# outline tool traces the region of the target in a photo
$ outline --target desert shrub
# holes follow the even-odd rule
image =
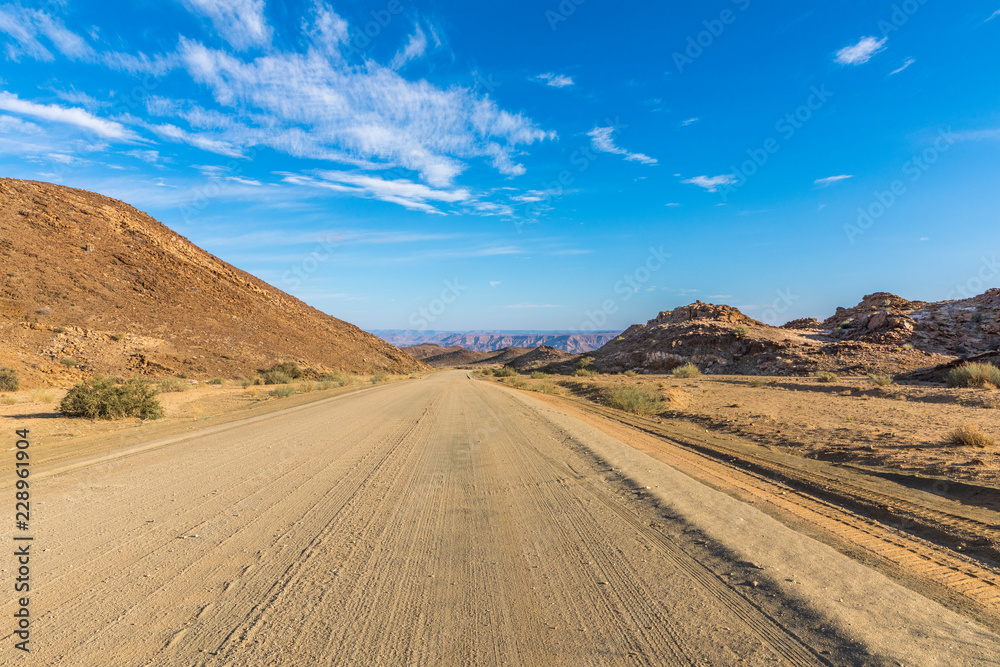
[[[965,363],[951,371],[946,378],[947,383],[949,387],[984,387],[989,386],[1000,387],[1000,369],[989,363]]]
[[[385,381],[388,377],[386,373],[379,373],[371,378],[371,384],[377,384]]]
[[[277,397],[281,398],[290,396],[296,394],[298,390],[297,387],[290,385],[286,384],[283,386],[281,386],[275,389],[270,392],[270,396]]]
[[[120,341],[125,338],[125,334],[115,333],[117,334],[112,334],[109,336],[111,340],[116,342]]]
[[[158,384],[158,389],[159,393],[163,393],[184,392],[189,388],[187,383],[177,378],[163,378]]]
[[[749,386],[755,388],[761,388],[767,385],[767,382],[762,378],[758,377],[754,377],[749,380]]]
[[[539,371],[535,371],[531,373],[530,377],[533,379],[543,379],[547,377],[548,377],[546,373]]]
[[[221,378],[214,378],[210,380],[209,379],[208,384],[213,385],[223,385],[225,381]]]
[[[516,370],[508,366],[498,369],[494,370],[493,375],[497,377],[512,377],[520,375]]]
[[[0,391],[17,391],[20,387],[20,380],[18,370],[11,368],[5,367],[0,369]]]
[[[299,365],[293,362],[283,362],[272,365],[272,367],[263,371],[262,375],[272,372],[281,374],[293,380],[298,379],[303,376],[303,372]]]
[[[996,445],[995,439],[975,426],[966,425],[958,428],[951,432],[949,436],[949,442],[954,445],[962,446],[977,447],[982,448]]]
[[[661,413],[665,408],[665,404],[660,393],[650,388],[628,385],[620,385],[603,390],[602,394],[607,404],[618,409],[640,415],[649,415]]]
[[[62,358],[60,363],[68,367],[77,367],[77,361],[70,357]]]
[[[506,383],[510,386],[521,389],[529,389],[533,386],[527,382],[519,376],[517,377],[511,377]]]
[[[480,371],[484,376],[493,376],[494,374],[494,369],[488,368],[487,368]]]
[[[592,369],[586,368],[578,368],[574,373],[575,376],[582,377],[591,377],[601,375],[598,371]]]
[[[591,368],[594,364],[594,358],[590,356],[585,356],[578,360],[577,365],[576,364],[577,369],[582,369]]]
[[[834,373],[827,371],[815,371],[814,376],[821,382],[826,383],[830,383],[835,382],[839,380],[839,376]]]
[[[59,409],[64,415],[111,420],[135,417],[142,419],[158,419],[164,416],[162,407],[158,399],[156,390],[140,378],[133,378],[123,383],[118,383],[108,378],[96,376],[73,387],[61,401]]]
[[[689,362],[673,369],[672,374],[674,377],[681,378],[697,378],[702,376],[702,372],[700,370],[695,364]]]
[[[626,370],[623,374],[624,376],[629,377],[634,377],[638,374],[633,370]]]
[[[261,373],[260,379],[264,385],[285,385],[291,383],[293,378],[285,373],[277,370],[270,369]]]
[[[561,392],[557,386],[551,382],[546,381],[534,386],[533,389],[534,390],[541,393],[557,395],[561,394]]]
[[[10,396],[5,396],[0,399],[0,405],[8,406],[17,404],[17,400],[16,397]]]
[[[889,386],[894,384],[894,380],[893,376],[886,374],[871,374],[869,377],[872,382],[878,386]]]
[[[67,329],[65,327],[59,326],[60,327],[56,327],[52,330],[53,332],[54,333],[59,334],[66,333]]]
[[[906,350],[914,350],[915,348],[914,344],[910,343],[906,343],[901,347]]]
[[[744,339],[750,332],[749,327],[742,325],[736,327],[733,331],[734,336],[739,339]]]

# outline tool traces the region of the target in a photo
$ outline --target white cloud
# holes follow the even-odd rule
[[[562,308],[567,307],[562,305],[548,304],[522,303],[517,304],[504,305],[503,308],[514,309],[541,309]]]
[[[72,59],[85,60],[93,58],[94,52],[84,39],[66,28],[61,21],[40,10],[32,10],[14,5],[6,5],[0,8],[0,31],[10,36],[17,44],[8,44],[8,55],[16,61],[21,55],[27,55],[38,60],[51,61],[55,58],[51,52],[41,41],[43,39],[63,55]]]
[[[730,174],[711,177],[702,175],[681,181],[683,183],[696,185],[705,189],[709,192],[717,192],[719,186],[731,184],[736,182],[735,176]]]
[[[163,161],[159,152],[155,150],[131,150],[123,153],[123,154],[151,164],[159,164]]]
[[[972,141],[1000,139],[1000,128],[994,129],[977,130],[958,132],[949,132],[947,135],[950,140],[955,141]]]
[[[681,127],[685,127],[697,122],[701,119],[697,117],[693,117],[683,121],[680,123]]]
[[[534,80],[545,83],[548,86],[557,88],[561,88],[575,85],[575,82],[572,77],[564,75],[560,75],[552,73],[544,73],[534,77]]]
[[[681,204],[677,202],[670,202],[665,204],[665,206],[670,207],[677,207],[681,206]]]
[[[72,125],[99,135],[104,138],[128,141],[137,139],[136,135],[118,122],[101,119],[82,109],[78,108],[40,104],[20,99],[16,94],[0,91],[0,109],[14,113],[48,121]]]
[[[814,185],[820,187],[828,187],[833,184],[848,179],[853,178],[853,175],[835,175],[814,180]]]
[[[264,0],[181,0],[189,10],[209,18],[222,37],[234,47],[241,50],[253,47],[261,47],[270,44],[272,31],[264,16]]]
[[[652,165],[657,165],[657,160],[641,153],[632,153],[616,145],[614,141],[615,128],[611,127],[596,127],[587,133],[591,138],[593,147],[599,151],[614,154],[623,155],[626,160],[639,162],[643,164]]]
[[[876,54],[884,50],[888,37],[877,40],[877,38],[868,36],[870,37],[864,37],[856,44],[845,47],[839,50],[836,55],[836,62],[843,65],[858,65],[866,63]]]
[[[181,37],[179,52],[184,66],[196,82],[207,85],[220,105],[234,109],[242,117],[253,117],[260,127],[249,127],[233,122],[227,139],[233,143],[265,145],[298,157],[347,162],[368,160],[382,167],[399,167],[418,172],[423,180],[435,187],[448,187],[465,168],[462,158],[484,157],[503,175],[521,175],[525,168],[513,159],[518,146],[554,138],[556,133],[540,130],[524,116],[503,111],[491,99],[479,97],[471,90],[457,87],[441,89],[425,81],[410,82],[392,70],[371,61],[356,67],[333,61],[313,49],[304,54],[275,51],[248,62]]]
[[[171,124],[164,124],[158,125],[150,124],[146,127],[161,137],[175,142],[187,144],[203,150],[231,157],[242,157],[242,151],[237,147],[229,143],[201,134],[192,133]]]
[[[391,69],[396,70],[400,69],[408,63],[423,56],[426,51],[427,45],[427,39],[425,34],[419,24],[415,24],[415,30],[414,34],[410,36],[406,46],[395,55],[390,65]]]
[[[907,58],[904,62],[900,67],[890,72],[890,76],[900,73],[908,68],[917,61],[913,58]]]
[[[1000,10],[996,10],[991,16],[987,18],[985,22],[987,22],[991,21],[999,16],[1000,16]]]
[[[501,282],[503,281],[489,281],[489,285],[492,287],[496,287],[503,283]]]
[[[432,213],[442,213],[430,202],[441,203],[459,203],[468,202],[472,197],[470,192],[464,188],[452,190],[439,190],[405,179],[388,180],[364,174],[339,171],[321,171],[316,173],[317,178],[297,174],[281,173],[285,182],[297,185],[303,185],[371,198],[399,205],[409,209]]]

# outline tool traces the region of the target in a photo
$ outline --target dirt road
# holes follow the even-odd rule
[[[42,665],[475,665],[988,664],[1000,661],[1000,638],[822,545],[529,397],[471,379],[465,372],[449,372],[338,397],[161,443],[149,443],[114,458],[35,471],[31,654],[25,658],[13,649],[12,556],[0,557],[5,595],[0,663]]]

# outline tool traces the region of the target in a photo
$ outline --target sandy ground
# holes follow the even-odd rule
[[[526,395],[472,380],[471,373],[451,372],[315,401],[155,441],[137,429],[131,446],[98,459],[57,458],[34,469],[33,654],[20,665],[428,665],[897,664],[986,664],[1000,658],[1000,638],[757,511]],[[10,633],[5,631],[0,661],[13,664]],[[15,606],[7,586],[0,616],[11,619]],[[6,580],[14,559],[0,562]]]
[[[951,389],[940,387],[894,385],[880,388],[867,378],[843,378],[828,384],[813,378],[761,378],[766,385],[755,388],[745,376],[708,376],[692,379],[678,379],[671,375],[571,377],[553,375],[543,380],[521,379],[531,384],[554,383],[565,393],[600,400],[600,390],[618,384],[646,386],[659,392],[667,401],[665,417],[684,419],[755,441],[768,447],[778,447],[805,457],[868,466],[877,469],[908,472],[1000,486],[1000,446],[992,448],[957,447],[947,442],[949,434],[958,427],[971,424],[993,436],[1000,445],[1000,389]]]

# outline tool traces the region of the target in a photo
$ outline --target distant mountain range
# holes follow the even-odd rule
[[[470,350],[481,352],[497,351],[509,347],[530,348],[546,345],[572,353],[590,352],[599,348],[619,335],[619,331],[604,331],[588,333],[580,333],[560,331],[476,331],[464,332],[401,330],[371,330],[370,333],[398,347],[409,347],[428,343],[448,347],[458,346]]]

